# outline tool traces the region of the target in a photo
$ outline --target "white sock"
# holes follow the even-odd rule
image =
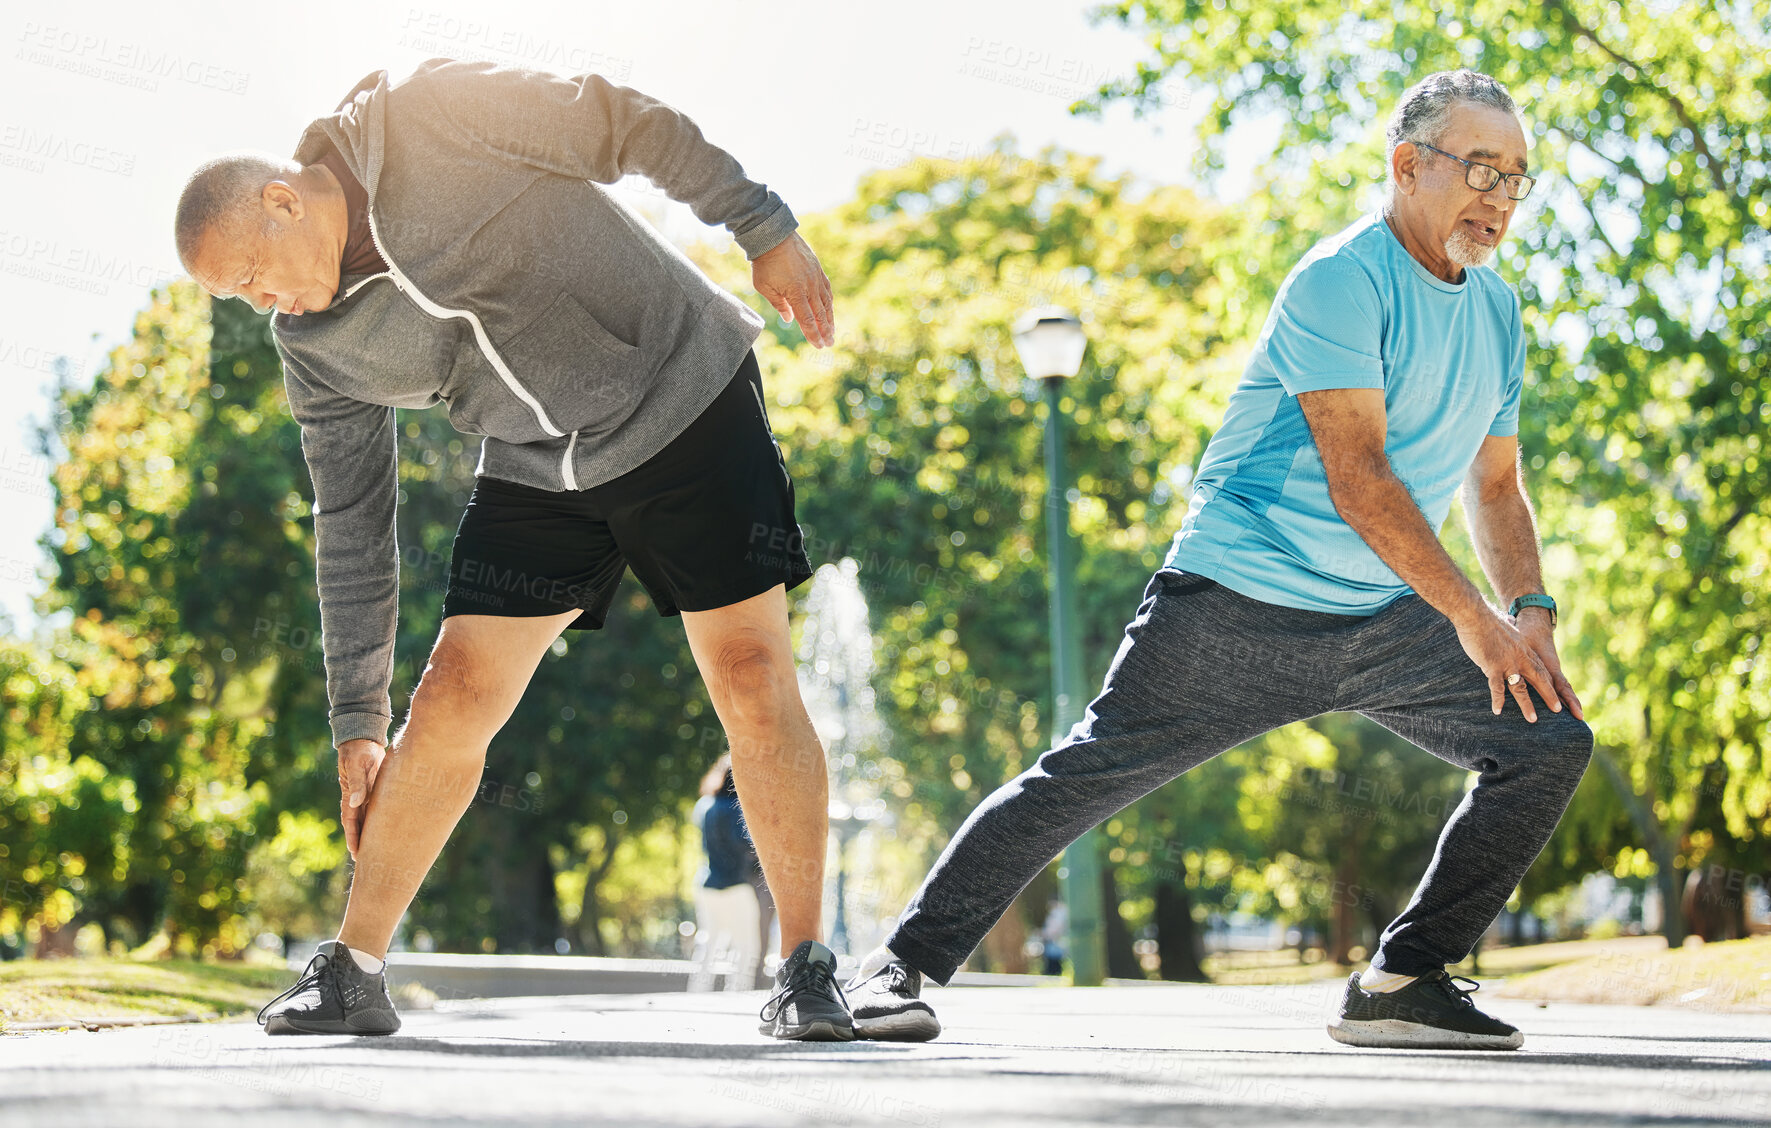
[[[366,974],[375,974],[381,972],[384,966],[383,960],[347,947],[347,950],[356,966]]]
[[[858,967],[854,976],[855,981],[863,980],[878,972],[889,962],[900,959],[888,947],[882,944],[863,958]]]
[[[1416,980],[1418,976],[1399,975],[1379,970],[1373,966],[1369,966],[1360,974],[1359,983],[1362,989],[1370,993],[1389,993],[1404,988]]]

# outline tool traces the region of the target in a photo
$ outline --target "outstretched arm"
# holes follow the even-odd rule
[[[358,402],[331,390],[285,352],[278,342],[291,411],[302,428],[302,447],[314,486],[317,579],[332,734],[338,757],[342,825],[350,852],[355,855],[367,806],[384,754],[391,717],[390,689],[398,607],[398,553],[394,521],[397,504],[397,475],[393,409]]]
[[[489,157],[516,160],[561,175],[611,184],[627,175],[643,175],[674,200],[687,204],[703,223],[726,226],[752,263],[755,288],[789,321],[797,320],[809,341],[820,348],[834,342],[830,286],[811,248],[796,235],[797,219],[778,195],[748,177],[734,156],[706,139],[693,120],[668,104],[590,72],[567,78],[543,71],[448,59],[424,66],[398,90],[398,96],[430,99],[430,112],[443,116],[484,147]]]

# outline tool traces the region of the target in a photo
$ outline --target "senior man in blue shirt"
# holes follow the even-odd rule
[[[1557,824],[1590,758],[1593,737],[1556,655],[1554,602],[1543,590],[1534,521],[1516,446],[1525,350],[1517,297],[1487,263],[1531,187],[1525,135],[1513,100],[1495,79],[1468,70],[1431,75],[1405,94],[1388,127],[1390,193],[1384,209],[1316,245],[1285,280],[1221,427],[1206,449],[1182,528],[1129,627],[1099,696],[1065,740],[979,805],[949,845],[884,946],[867,956],[847,991],[860,1037],[931,1039],[941,1028],[920,990],[923,976],[944,984],[1031,879],[1067,844],[1117,810],[1226,749],[1287,723],[1332,711],[1358,711],[1449,762],[1479,774],[1442,832],[1433,860],[1405,911],[1386,928],[1369,968],[1351,977],[1329,1034],[1354,1046],[1516,1049],[1521,1032],[1479,1010],[1445,968],[1462,960],[1497,915]],[[1489,603],[1436,539],[1460,483],[1471,536],[1497,602]]]

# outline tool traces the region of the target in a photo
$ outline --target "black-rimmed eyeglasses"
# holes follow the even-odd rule
[[[1508,197],[1515,201],[1525,200],[1536,183],[1536,178],[1520,173],[1507,174],[1490,165],[1465,159],[1425,143],[1413,142],[1416,146],[1438,153],[1466,166],[1466,184],[1474,190],[1485,193],[1493,190],[1502,181],[1506,181]]]

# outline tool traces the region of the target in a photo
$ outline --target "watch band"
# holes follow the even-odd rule
[[[1557,605],[1553,598],[1543,593],[1529,593],[1515,598],[1511,603],[1508,609],[1508,615],[1516,617],[1521,609],[1528,607],[1539,607],[1549,611],[1553,628],[1557,623]]]

